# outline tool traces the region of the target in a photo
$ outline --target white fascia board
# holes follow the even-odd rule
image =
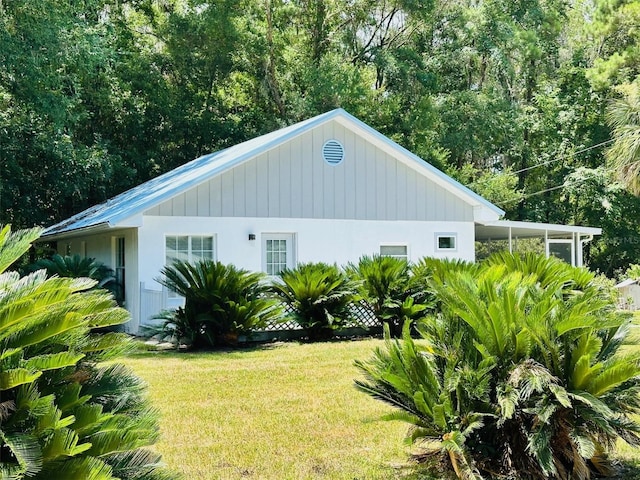
[[[101,233],[109,230],[112,228],[107,222],[85,227],[59,232],[61,233],[45,234],[41,235],[36,242],[55,241],[81,236],[90,235],[96,233]]]
[[[143,219],[144,217],[142,211],[136,214],[128,217],[118,222],[117,224],[113,222],[109,222],[109,226],[112,228],[139,228],[143,226]]]
[[[601,235],[603,229],[595,227],[589,227],[572,225],[552,224],[521,221],[501,220],[495,220],[497,221],[477,222],[485,226],[491,226],[509,228],[519,228],[545,231],[554,231],[570,233],[577,233],[589,235]]]
[[[490,209],[483,205],[478,205],[473,207],[474,222],[484,224],[482,225],[492,222],[498,221],[501,215],[497,213],[494,209]]]
[[[406,165],[422,174],[450,192],[474,206],[481,206],[493,212],[498,218],[504,215],[504,211],[422,159],[416,155],[340,108],[340,115],[335,119],[344,126],[363,136],[374,144]]]

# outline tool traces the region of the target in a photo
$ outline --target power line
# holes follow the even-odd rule
[[[544,193],[560,189],[565,187],[566,185],[564,182],[563,184],[539,191],[524,195],[521,197],[517,199],[513,199],[509,201],[502,202],[501,205],[505,205],[516,202],[519,202],[530,197]]]
[[[515,171],[510,173],[515,175],[521,173],[546,165],[568,158],[566,155],[560,157],[537,164],[521,169]],[[589,151],[593,149],[598,148],[613,142],[615,139],[609,139],[609,140],[602,142],[598,144],[583,148],[572,153],[572,155],[577,155]],[[476,181],[469,184],[469,187],[476,185],[481,185],[491,180],[492,179],[485,179],[481,181]]]

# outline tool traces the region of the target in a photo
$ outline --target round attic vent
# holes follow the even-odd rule
[[[328,164],[334,166],[340,164],[344,159],[344,149],[341,143],[336,140],[329,140],[324,143],[322,148],[322,152],[323,158]]]

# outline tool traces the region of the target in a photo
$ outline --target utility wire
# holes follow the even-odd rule
[[[521,173],[546,165],[568,158],[566,155],[560,157],[537,164],[511,172],[509,172],[515,175]],[[583,148],[572,153],[572,155],[577,155],[608,144],[613,142],[614,138],[609,140],[605,141],[598,144]],[[470,187],[476,185],[481,185],[491,180],[492,179],[485,179],[482,181],[476,181],[469,184]]]

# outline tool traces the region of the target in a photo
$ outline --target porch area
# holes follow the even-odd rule
[[[507,249],[511,252],[526,251],[537,251],[544,254],[548,257],[553,255],[574,266],[584,266],[584,246],[596,236],[601,234],[601,228],[505,220],[497,220],[484,223],[475,223],[475,239],[487,251]]]

